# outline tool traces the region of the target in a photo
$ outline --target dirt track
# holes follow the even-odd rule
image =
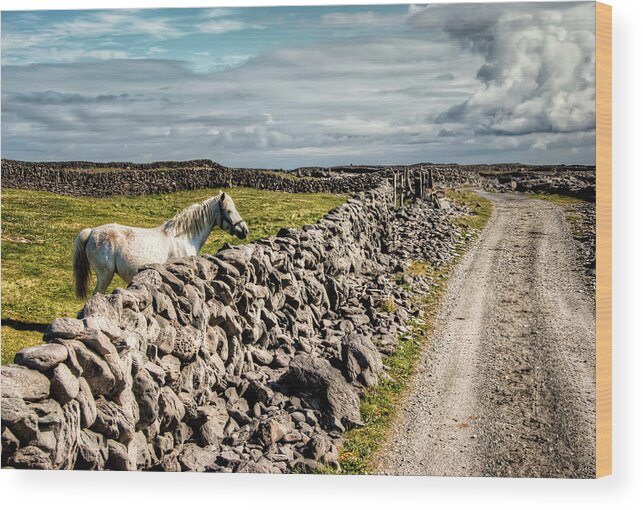
[[[483,233],[463,259],[452,278],[437,324],[389,443],[382,450],[378,472],[403,475],[574,477],[594,476],[595,414],[595,372],[594,351],[595,323],[594,302],[583,282],[576,258],[575,247],[561,208],[548,202],[515,195],[483,193],[494,203],[494,213]]]

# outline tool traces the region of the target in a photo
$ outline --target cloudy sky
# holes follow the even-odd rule
[[[40,160],[152,161],[156,160],[210,158],[230,166],[290,167],[349,163],[476,162],[574,163],[595,164],[595,26],[593,2],[546,3],[355,6],[2,12],[2,158]]]

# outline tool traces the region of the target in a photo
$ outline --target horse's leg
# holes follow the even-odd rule
[[[114,275],[116,269],[115,264],[114,251],[112,246],[114,235],[112,231],[101,227],[98,233],[98,239],[92,243],[88,244],[86,252],[91,265],[96,273],[97,281],[93,294],[105,293]]]
[[[97,276],[97,283],[93,293],[95,294],[99,293],[104,294],[106,290],[114,276],[114,272],[108,269],[104,268],[95,268]]]

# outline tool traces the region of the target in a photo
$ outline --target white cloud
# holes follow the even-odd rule
[[[148,55],[153,55],[163,53],[167,53],[169,50],[166,48],[159,46],[150,46],[147,51]]]
[[[407,16],[403,15],[399,15],[381,14],[369,11],[355,13],[345,12],[340,12],[330,13],[322,15],[321,20],[323,24],[328,26],[347,27],[356,28],[354,27],[375,26],[398,25],[405,20]]]
[[[251,24],[235,20],[218,20],[209,21],[198,26],[197,30],[201,32],[213,34],[220,34],[239,31],[249,29],[256,29],[263,28],[259,25]]]
[[[89,37],[135,35],[147,35],[160,40],[180,36],[183,32],[174,26],[170,18],[151,18],[143,13],[139,14],[129,11],[101,11],[80,16],[74,19],[46,25],[30,32],[15,31],[3,24],[2,36],[3,54],[39,46],[50,46],[60,43],[67,43],[75,39],[85,39]]]
[[[425,9],[410,19],[409,23],[416,28],[430,28],[441,25],[465,50],[482,55],[486,60],[476,73],[482,85],[466,100],[446,110],[438,119],[446,123],[464,123],[499,134],[521,134],[535,132],[569,132],[593,130],[595,126],[595,47],[593,3],[560,4],[552,3],[536,8],[531,4],[501,4],[497,6],[486,5],[480,16],[475,15],[471,4]]]
[[[66,37],[85,37],[89,35],[95,36],[109,35],[113,36],[122,35],[147,35],[161,40],[176,37],[184,33],[174,25],[174,21],[169,17],[149,17],[144,12],[128,11],[107,11],[88,15],[87,17],[80,17],[73,20],[62,22],[51,27],[49,31],[49,37],[55,38]]]
[[[209,9],[201,12],[197,22],[186,23],[179,18],[174,18],[169,15],[151,15],[145,10],[134,9],[90,12],[81,14],[73,19],[40,25],[34,20],[34,28],[29,30],[18,30],[3,22],[2,39],[2,54],[3,64],[27,64],[41,62],[68,62],[85,59],[126,58],[137,54],[120,48],[111,55],[87,48],[88,44],[96,44],[114,46],[122,46],[126,37],[138,36],[146,38],[148,43],[152,44],[144,54],[150,55],[168,51],[152,43],[182,38],[198,32],[213,34],[222,34],[252,28],[257,29],[261,26],[227,18],[237,12],[231,9]],[[92,38],[96,42],[88,43],[88,38]]]

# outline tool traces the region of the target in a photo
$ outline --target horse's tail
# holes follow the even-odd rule
[[[85,250],[87,241],[92,231],[90,228],[84,228],[76,237],[73,244],[73,272],[76,296],[81,299],[86,299],[87,295],[87,287],[89,279],[90,269],[90,265]]]

